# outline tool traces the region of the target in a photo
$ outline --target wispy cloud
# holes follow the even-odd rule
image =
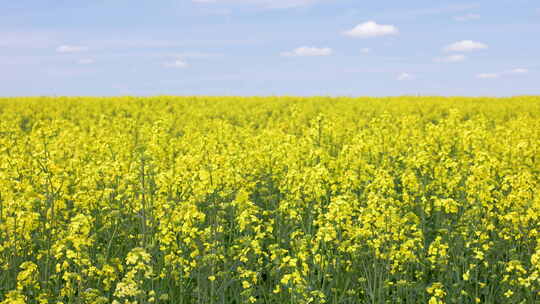
[[[167,53],[172,56],[171,50],[176,49],[211,48],[222,47],[228,45],[232,45],[236,46],[243,45],[251,45],[263,42],[263,39],[248,38],[230,39],[191,37],[184,39],[170,39],[163,37],[162,33],[157,34],[153,37],[149,34],[141,34],[136,37],[131,33],[121,33],[99,39],[95,39],[86,41],[87,45],[92,45],[91,51],[108,51],[129,50],[162,49],[163,53]],[[188,52],[191,53],[200,53],[198,52]]]
[[[331,48],[324,47],[324,48],[313,47],[303,46],[304,47],[299,47],[291,51],[288,51],[280,53],[281,56],[288,57],[292,57],[313,56],[328,56],[332,54],[333,52]]]
[[[369,48],[363,48],[359,51],[363,54],[367,54],[371,52],[371,49]]]
[[[482,79],[494,79],[509,75],[524,74],[528,74],[529,70],[525,68],[515,68],[513,69],[501,72],[493,73],[481,73],[476,75],[477,78]]]
[[[396,79],[400,81],[412,80],[414,79],[414,75],[413,75],[409,73],[403,72],[398,75]]]
[[[54,47],[58,43],[55,39],[58,33],[47,31],[42,31],[38,30],[34,31],[26,31],[0,31],[0,47],[5,48],[24,48],[28,49],[45,48],[49,48]]]
[[[83,58],[85,59],[81,59],[76,63],[83,65],[89,65],[95,63],[95,60],[90,58]]]
[[[529,72],[529,70],[525,68],[517,68],[510,70],[509,73],[514,74],[525,74]]]
[[[202,4],[214,4],[219,3],[240,4],[253,5],[269,9],[280,9],[293,8],[305,6],[313,4],[320,1],[318,0],[278,0],[280,1],[274,0],[192,0],[192,2]]]
[[[483,43],[470,40],[463,40],[451,44],[445,47],[444,46],[444,51],[449,52],[469,52],[478,50],[487,49],[488,45]]]
[[[188,64],[184,61],[180,59],[176,59],[176,60],[164,64],[165,67],[174,68],[184,68],[188,67]]]
[[[467,11],[480,7],[478,3],[469,3],[467,4],[454,4],[436,7],[415,9],[401,10],[386,12],[377,15],[376,17],[390,18],[395,19],[412,19],[427,16],[456,13]]]
[[[465,61],[466,60],[466,56],[461,54],[457,54],[455,55],[450,55],[448,56],[435,58],[435,62],[449,63],[453,63]]]
[[[221,53],[214,53],[196,52],[180,52],[182,53],[177,53],[172,55],[181,58],[193,58],[200,59],[211,58],[222,57],[225,55]]]
[[[500,77],[500,74],[496,73],[481,73],[476,75],[476,78],[481,79],[495,79]]]
[[[393,35],[397,35],[399,32],[398,28],[393,25],[386,25],[378,24],[374,21],[367,21],[367,22],[359,24],[353,28],[342,33],[347,36],[359,38],[371,38],[381,36]]]
[[[89,48],[85,46],[71,45],[62,45],[58,47],[57,46],[56,51],[59,53],[73,53],[87,51],[88,49]]]
[[[162,65],[169,68],[176,68],[180,69],[190,67],[186,60],[187,59],[205,59],[209,58],[220,57],[224,54],[216,53],[212,53],[196,52],[190,51],[192,52],[185,52],[170,54],[161,54],[161,56],[165,56],[171,58],[172,60]]]
[[[467,14],[453,17],[455,18],[453,19],[460,22],[463,22],[467,21],[480,19],[482,17],[478,14],[471,13]]]

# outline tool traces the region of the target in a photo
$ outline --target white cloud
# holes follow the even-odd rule
[[[343,32],[343,34],[351,37],[364,38],[369,38],[381,36],[391,35],[395,35],[399,33],[398,28],[393,25],[384,25],[378,24],[373,21],[369,21],[364,23],[359,24],[350,30]]]
[[[495,73],[481,73],[476,75],[476,78],[483,79],[494,79],[499,78],[499,74]]]
[[[466,60],[466,56],[461,54],[457,54],[455,55],[451,55],[444,57],[440,57],[435,59],[436,62],[452,63],[461,62],[465,60]]]
[[[80,59],[78,62],[78,64],[85,65],[87,65],[95,63],[94,59],[88,58],[83,58],[85,59]]]
[[[414,75],[404,72],[402,73],[397,76],[397,80],[401,81],[410,80],[414,79]]]
[[[449,52],[468,52],[478,50],[487,49],[488,47],[489,46],[483,43],[470,40],[462,40],[449,45],[444,48],[444,51]]]
[[[188,64],[184,61],[180,59],[177,59],[172,62],[168,63],[165,64],[166,67],[175,68],[184,68],[188,67]]]
[[[461,22],[469,21],[472,20],[476,20],[481,18],[482,17],[478,14],[469,13],[469,14],[459,16],[455,16],[454,19],[455,20]]]
[[[304,47],[299,47],[291,51],[283,52],[279,55],[287,57],[306,56],[326,56],[331,55],[333,51],[332,50],[331,48],[322,48],[312,47],[302,46]]]
[[[371,49],[369,48],[362,48],[360,51],[361,53],[366,54],[371,52]]]
[[[87,51],[88,49],[88,47],[84,46],[66,45],[62,45],[56,48],[56,50],[57,52],[62,53],[71,53]]]
[[[516,68],[509,71],[509,73],[516,74],[525,74],[529,72],[529,70],[524,68]]]

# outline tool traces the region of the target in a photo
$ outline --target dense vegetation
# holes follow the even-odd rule
[[[118,98],[0,98],[0,303],[452,303],[540,303],[540,97],[490,98],[348,98],[124,97]]]

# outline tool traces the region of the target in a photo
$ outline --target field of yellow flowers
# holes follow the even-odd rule
[[[185,303],[540,303],[540,97],[484,98],[401,97],[397,98],[195,97],[162,97],[145,98],[129,97],[107,98],[0,98],[0,303],[113,303],[118,304]]]

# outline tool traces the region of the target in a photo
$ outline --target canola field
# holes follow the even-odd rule
[[[540,97],[484,98],[402,97],[393,98],[201,97],[161,97],[144,98],[130,97],[104,98],[0,98],[0,303],[89,303],[102,304],[195,303],[540,303]]]

